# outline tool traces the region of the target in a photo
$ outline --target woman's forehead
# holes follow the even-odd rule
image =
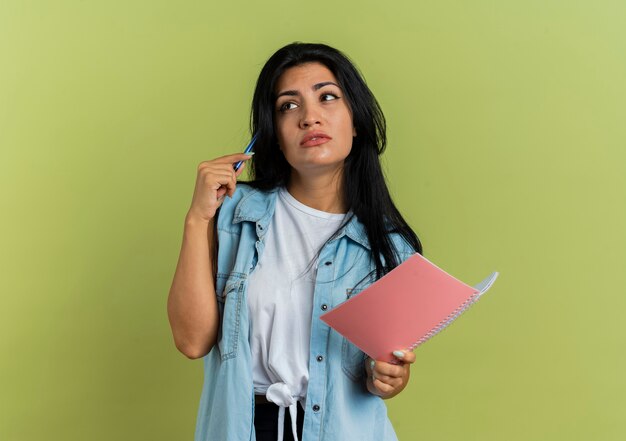
[[[312,87],[317,84],[324,82],[331,82],[338,84],[337,80],[331,70],[321,63],[317,62],[311,62],[291,67],[284,71],[276,83],[275,93],[278,94],[287,89],[296,89],[300,87]]]

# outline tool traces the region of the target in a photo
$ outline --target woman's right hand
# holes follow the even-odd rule
[[[232,197],[235,191],[237,178],[242,172],[245,166],[245,161],[236,173],[232,167],[236,162],[250,159],[252,155],[240,153],[223,156],[209,161],[204,161],[200,163],[197,169],[197,178],[191,205],[188,215],[200,220],[208,222],[214,217],[217,210],[221,205],[226,195]]]

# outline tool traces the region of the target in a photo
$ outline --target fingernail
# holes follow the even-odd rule
[[[373,369],[375,365],[375,360],[371,360],[370,362],[370,366],[372,370]]]
[[[253,151],[245,154],[251,156],[255,154],[255,152]]]
[[[397,357],[398,358],[402,358],[404,357],[404,353],[401,351],[393,351],[393,355]]]

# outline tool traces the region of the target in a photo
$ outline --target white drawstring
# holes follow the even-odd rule
[[[277,441],[282,441],[283,439],[285,411],[285,408],[289,408],[290,413],[293,437],[295,441],[298,441],[297,432],[297,405],[298,401],[293,397],[288,387],[285,383],[274,383],[268,387],[266,394],[266,398],[279,406],[278,423],[278,437]]]

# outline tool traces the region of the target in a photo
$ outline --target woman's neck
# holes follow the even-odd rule
[[[292,169],[291,175],[287,185],[288,192],[298,201],[310,207],[324,212],[342,214],[347,212],[346,204],[343,197],[342,177],[341,172],[331,174],[331,175],[326,174],[314,176],[308,176],[305,178]]]

